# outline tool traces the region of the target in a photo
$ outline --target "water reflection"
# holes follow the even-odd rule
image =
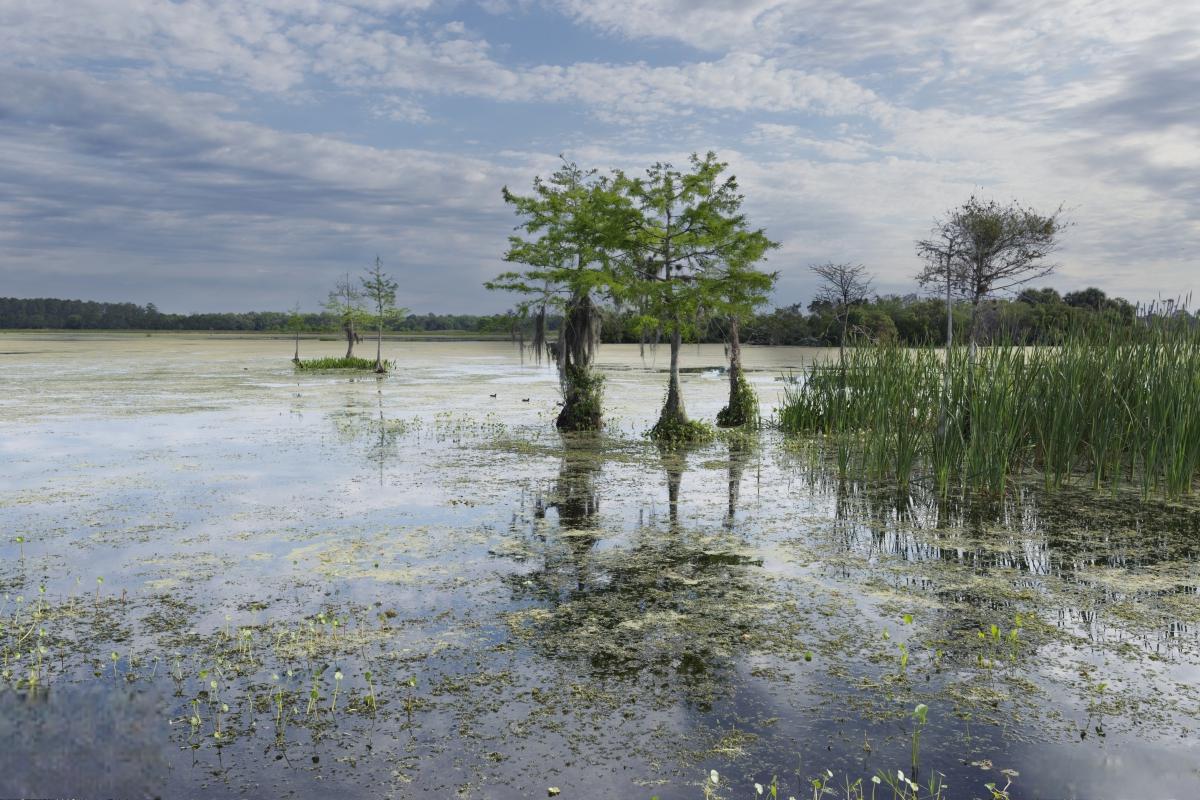
[[[543,656],[583,664],[595,679],[617,678],[637,683],[651,695],[705,709],[731,687],[727,677],[745,633],[761,623],[755,610],[763,604],[753,570],[762,562],[748,555],[728,532],[715,533],[689,527],[680,517],[681,490],[688,454],[678,451],[661,451],[658,462],[666,475],[669,509],[667,525],[642,524],[629,531],[611,531],[600,527],[597,477],[605,466],[597,451],[566,440],[557,475],[548,493],[533,500],[533,514],[521,530],[523,515],[515,515],[513,535],[522,539],[530,570],[504,578],[515,600],[533,605],[522,614],[530,647]],[[556,510],[556,520],[546,512]]]
[[[731,437],[728,443],[727,490],[727,506],[725,520],[726,528],[732,530],[734,526],[743,474],[746,462],[751,454],[752,447],[746,440],[740,437]]]
[[[1196,615],[1181,617],[1171,612],[1180,600],[1196,598],[1200,582],[1192,568],[1200,552],[1200,517],[1190,510],[1140,503],[1133,498],[1064,491],[1047,496],[1030,488],[999,500],[973,497],[947,501],[919,491],[903,493],[840,481],[832,485],[833,525],[829,543],[839,552],[862,560],[840,560],[842,578],[852,578],[856,569],[868,570],[882,559],[900,560],[914,568],[893,571],[893,587],[928,593],[941,602],[971,611],[962,621],[965,627],[984,624],[988,617],[1010,619],[1022,610],[1037,609],[1053,618],[1058,627],[1100,642],[1113,638],[1135,638],[1148,650],[1172,649],[1186,639],[1194,645],[1198,638]]]

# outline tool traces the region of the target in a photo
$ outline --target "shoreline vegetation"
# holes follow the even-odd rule
[[[288,327],[292,312],[276,311],[197,314],[165,314],[153,306],[46,298],[0,298],[0,332],[50,332],[240,334],[295,336],[294,329]],[[1095,288],[1063,294],[1052,288],[1024,290],[1015,297],[988,301],[980,310],[980,342],[1053,346],[1090,319],[1128,327],[1151,316],[1189,316],[1180,304],[1168,301],[1153,308],[1140,307]],[[848,338],[869,338],[913,346],[946,344],[945,300],[914,294],[877,295],[848,309]],[[805,306],[799,302],[756,313],[740,324],[741,344],[832,347],[840,345],[840,321],[835,307],[814,301]],[[459,338],[469,341],[532,340],[536,320],[510,312],[487,315],[447,314],[411,314],[388,321],[383,330],[384,339]],[[647,340],[636,331],[633,312],[607,309],[598,331],[600,343],[640,343]],[[301,313],[301,338],[341,339],[341,328],[331,313]],[[727,334],[723,326],[713,323],[684,337],[690,343],[723,343]],[[963,301],[954,303],[955,336],[961,340],[969,326],[970,303]],[[545,320],[546,334],[557,334],[562,322],[561,314],[548,313]]]
[[[840,476],[895,482],[902,490],[917,482],[933,487],[942,498],[968,490],[989,496],[1002,496],[1018,477],[1040,477],[1048,491],[1076,481],[1115,493],[1124,486],[1136,486],[1145,499],[1157,494],[1170,501],[1191,494],[1200,469],[1200,329],[1187,321],[1166,319],[1132,329],[1094,327],[1075,330],[1058,347],[1030,348],[1011,345],[943,350],[868,343],[848,351],[840,367],[812,365],[802,379],[786,383],[776,422],[785,433],[808,438],[820,458],[830,457]]]
[[[120,328],[74,329],[44,327],[40,328],[16,328],[0,329],[0,336],[7,334],[46,334],[80,336],[117,336],[126,338],[147,337],[204,337],[225,339],[270,340],[292,341],[298,334],[282,330],[233,330],[187,329],[155,330]],[[443,331],[388,331],[383,334],[383,341],[401,342],[406,341],[430,342],[434,341],[495,342],[511,342],[508,334],[477,333],[470,331],[447,330]],[[306,342],[344,342],[344,338],[338,333],[316,331],[299,332],[299,339]]]

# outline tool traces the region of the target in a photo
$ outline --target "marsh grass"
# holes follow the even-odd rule
[[[375,372],[377,363],[372,359],[353,357],[327,357],[322,358],[294,361],[296,369],[301,370],[354,370]],[[383,361],[384,371],[389,371],[395,366],[393,361]]]
[[[840,475],[894,481],[903,487],[915,480],[927,479],[943,496],[958,488],[1001,496],[1016,476],[1039,472],[1048,490],[1073,482],[1089,481],[1096,489],[1135,485],[1147,496],[1157,493],[1171,499],[1191,494],[1200,466],[1200,331],[1183,318],[1142,323],[1139,327],[1076,329],[1060,346],[1032,348],[1008,345],[979,348],[973,361],[965,350],[907,349],[888,344],[868,344],[848,352],[844,370],[813,365],[803,380],[787,384],[776,422],[787,433],[816,435],[825,452],[833,455]],[[943,368],[949,373],[943,393]]]

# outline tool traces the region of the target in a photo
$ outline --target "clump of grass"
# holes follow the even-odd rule
[[[1171,499],[1190,494],[1200,471],[1200,328],[1183,318],[1147,320],[1138,328],[1080,328],[1068,335],[1060,346],[1032,348],[1007,345],[980,348],[973,358],[962,348],[945,354],[933,347],[906,349],[890,344],[869,344],[849,352],[843,369],[812,365],[804,379],[788,386],[776,421],[785,432],[816,435],[836,459],[839,472],[908,485],[923,468],[943,497],[953,489],[970,489],[997,496],[1019,475],[1039,471],[1048,490],[1085,478],[1096,488],[1135,484],[1146,496],[1157,492]]]
[[[377,363],[372,359],[353,357],[327,357],[295,361],[295,367],[299,370],[358,370],[375,372]],[[394,361],[383,361],[384,371],[388,371],[394,367]]]

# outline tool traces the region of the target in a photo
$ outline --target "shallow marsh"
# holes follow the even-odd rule
[[[1015,770],[1014,797],[1161,798],[1200,794],[1200,508],[1069,488],[1047,497],[1036,480],[998,502],[942,504],[921,491],[841,482],[808,448],[771,432],[723,438],[690,452],[661,453],[644,440],[665,388],[666,353],[607,346],[601,351],[610,428],[600,436],[560,436],[553,428],[558,389],[552,372],[501,343],[393,343],[391,375],[294,372],[289,340],[189,337],[5,335],[0,342],[0,670],[0,796],[107,794],[157,796],[536,797],[557,786],[565,797],[698,798],[712,768],[742,796],[773,778],[798,797],[826,769],[854,778],[909,767],[914,705],[929,705],[919,774],[945,773],[952,797],[985,797],[984,784]],[[711,420],[726,399],[721,347],[686,347],[684,392],[691,415]],[[801,370],[820,351],[746,348],[745,368],[768,414],[786,374]],[[304,357],[338,353],[338,343],[316,343]]]

